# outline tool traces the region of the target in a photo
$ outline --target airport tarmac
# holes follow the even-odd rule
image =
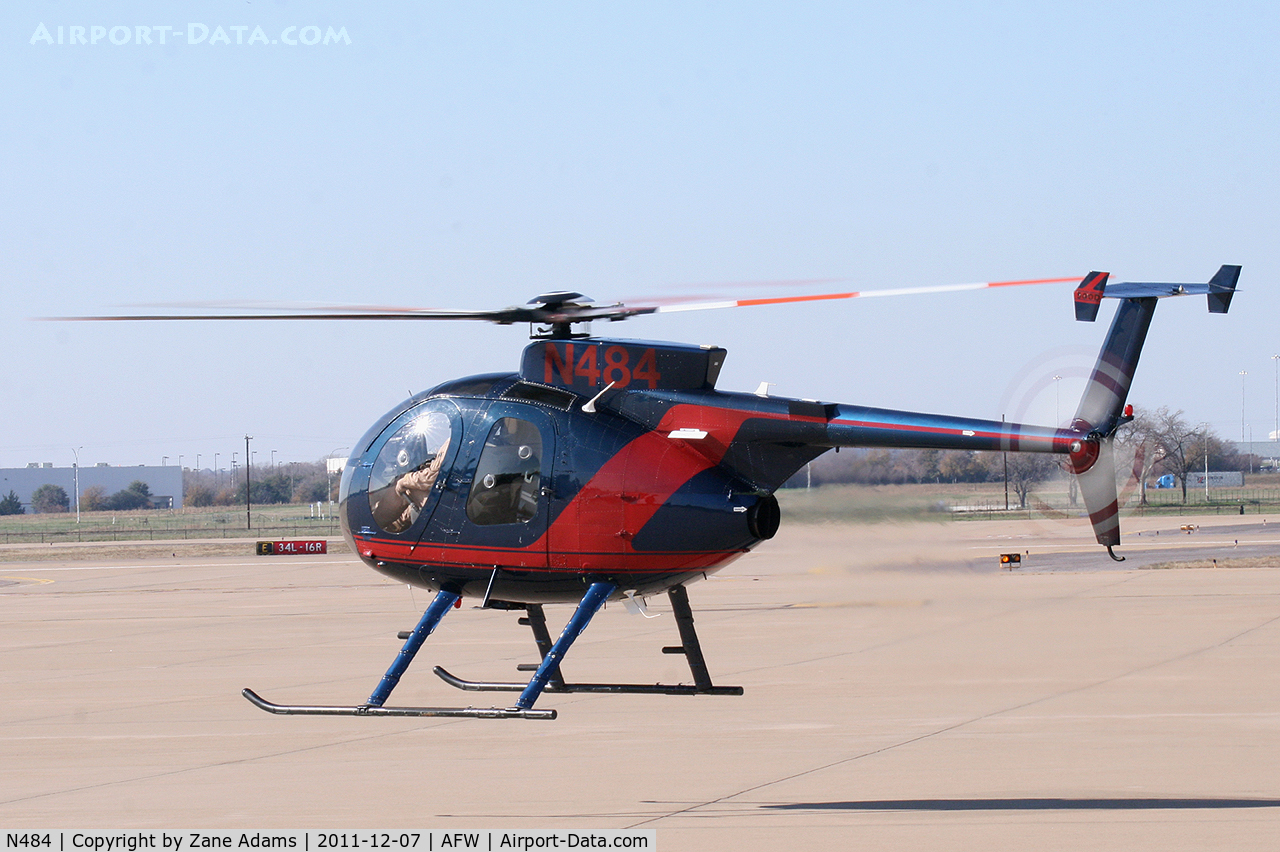
[[[744,686],[743,697],[544,694],[537,705],[559,710],[555,721],[272,716],[241,698],[243,686],[281,703],[358,704],[369,695],[430,596],[384,579],[346,555],[257,557],[245,541],[243,555],[158,557],[33,561],[19,549],[0,550],[0,744],[0,826],[7,828],[114,828],[653,828],[659,849],[1274,849],[1280,824],[1280,526],[1252,517],[1126,518],[1124,563],[1112,563],[1081,521],[972,522],[783,527],[778,538],[688,591],[709,666],[716,683]],[[511,680],[536,649],[516,613],[474,610],[468,603],[444,619],[388,703],[400,705],[504,705],[510,694],[459,693],[431,674],[436,663],[468,679]],[[689,681],[683,658],[659,653],[678,639],[667,600],[654,598],[648,620],[610,604],[573,647],[563,669],[571,681]],[[1000,570],[999,553],[1023,552],[1022,568]],[[571,609],[547,607],[554,632]]]

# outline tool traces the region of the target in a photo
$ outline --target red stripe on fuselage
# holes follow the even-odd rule
[[[415,543],[382,538],[357,537],[358,548],[364,557],[406,563],[429,563],[464,566],[497,566],[526,570],[571,571],[585,573],[608,571],[658,572],[676,570],[710,570],[737,558],[743,551],[635,551],[630,542],[672,495],[697,475],[719,464],[745,420],[756,418],[826,422],[819,418],[793,418],[784,413],[770,413],[682,404],[669,409],[656,429],[634,438],[605,463],[562,510],[545,534],[522,549],[448,544],[426,541]],[[668,438],[669,433],[683,427],[707,432],[706,438],[688,441]]]
[[[510,548],[434,543],[412,543],[357,535],[356,540],[359,551],[366,558],[400,564],[488,570],[496,567],[511,570],[541,574],[576,574],[594,572],[653,574],[687,571],[714,571],[741,556],[746,551],[637,551],[629,549],[598,552],[550,553],[552,562],[564,562],[561,566],[548,566],[547,554],[535,544],[524,548]]]
[[[699,474],[719,464],[745,419],[762,416],[756,412],[683,404],[668,410],[655,430],[640,435],[610,458],[562,511],[546,535],[551,568],[589,570],[605,570],[614,566],[619,558],[637,554],[629,543],[676,491]],[[669,433],[681,428],[697,429],[708,433],[703,439],[688,441],[668,438]],[[671,553],[666,558],[673,568],[689,557]],[[657,554],[649,553],[644,556],[664,561]]]

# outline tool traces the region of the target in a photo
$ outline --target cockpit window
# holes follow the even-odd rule
[[[534,424],[517,418],[505,417],[495,421],[481,454],[467,504],[467,515],[474,523],[482,525],[507,524],[528,521],[537,515],[539,501],[542,449],[541,434]]]
[[[372,467],[369,486],[370,509],[379,528],[392,533],[404,532],[413,524],[430,499],[446,457],[452,433],[450,417],[438,410],[423,411],[397,430],[381,449]]]

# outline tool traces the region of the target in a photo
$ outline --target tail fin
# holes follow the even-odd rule
[[[1240,265],[1223,265],[1209,282],[1208,309],[1211,313],[1227,313],[1233,296],[1241,269]]]
[[[1105,291],[1105,287],[1109,274],[1095,271],[1089,274],[1076,289],[1074,295],[1076,315],[1076,320],[1091,322],[1095,320]]]
[[[1069,465],[1077,477],[1097,540],[1118,560],[1111,548],[1120,543],[1119,512],[1112,444],[1116,429],[1133,418],[1126,406],[1126,399],[1158,299],[1166,296],[1204,293],[1208,295],[1210,313],[1226,313],[1235,290],[1241,267],[1224,265],[1208,284],[1156,284],[1123,282],[1106,287],[1106,273],[1091,273],[1076,290],[1077,319],[1093,321],[1102,296],[1122,299],[1070,429],[1080,436],[1072,445]]]
[[[1086,432],[1096,432],[1109,437],[1120,424],[1120,419],[1157,302],[1157,298],[1122,299],[1071,426]]]

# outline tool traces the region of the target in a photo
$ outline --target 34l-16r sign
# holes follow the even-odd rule
[[[327,542],[323,540],[283,540],[279,541],[257,541],[257,555],[284,555],[323,554],[327,553]]]

